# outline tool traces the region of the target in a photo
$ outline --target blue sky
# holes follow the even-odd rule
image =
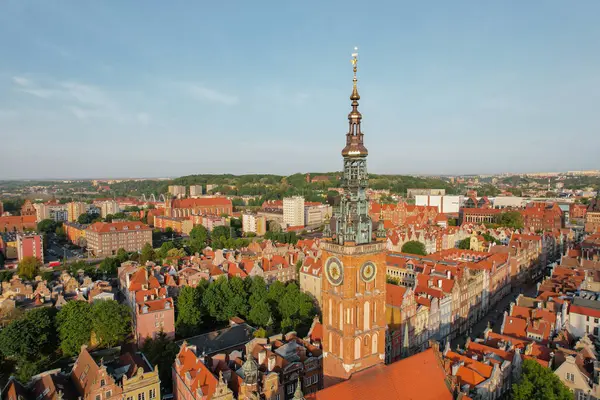
[[[600,102],[600,2],[596,0],[560,1],[351,1],[167,1],[149,0],[61,1],[3,0],[0,9],[0,178],[145,177],[175,176],[199,173],[280,173],[340,170],[352,77],[350,58],[354,45],[359,47],[359,91],[371,173],[444,174],[569,170],[599,168],[600,132],[598,109]]]

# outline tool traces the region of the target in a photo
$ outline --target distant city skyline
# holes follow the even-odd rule
[[[511,1],[493,4],[465,1],[428,3],[334,1],[281,4],[277,2],[222,4],[175,4],[122,1],[49,3],[29,0],[7,0],[0,5],[0,45],[4,50],[0,63],[0,179],[112,179],[231,173],[236,174],[267,173],[281,175],[342,169],[340,152],[345,138],[352,75],[350,59],[354,46],[359,46],[359,86],[366,145],[370,152],[368,171],[376,174],[437,175],[520,173],[599,169],[600,125],[596,112],[600,90],[599,27],[595,20],[600,11],[599,1],[581,0],[575,6],[556,0],[539,4]]]

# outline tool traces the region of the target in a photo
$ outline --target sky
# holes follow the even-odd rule
[[[359,46],[358,77],[369,172],[385,174],[460,174],[600,169],[600,23],[600,2],[596,0],[498,1],[366,1],[340,0],[291,2],[278,0],[251,1],[68,0],[60,1],[2,0],[0,10],[0,179],[158,177],[211,173],[282,173],[340,171],[352,88],[351,52]]]

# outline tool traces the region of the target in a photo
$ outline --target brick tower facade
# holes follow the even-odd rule
[[[358,110],[357,67],[357,53],[352,60],[354,73],[351,109],[349,116],[349,130],[346,136],[346,145],[342,151],[344,170],[342,185],[344,190],[331,222],[325,229],[322,245],[324,265],[324,278],[322,282],[324,371],[326,385],[347,379],[354,373],[384,362],[386,325],[385,316],[386,277],[385,258],[385,241],[386,233],[382,223],[374,231],[369,212],[369,203],[366,193],[368,178],[366,167],[367,150],[364,145],[361,124],[362,116]]]

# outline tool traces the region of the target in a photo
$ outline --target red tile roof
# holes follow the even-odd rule
[[[376,366],[355,374],[348,380],[315,393],[312,398],[318,400],[363,400],[367,399],[406,400],[449,400],[454,399],[445,382],[446,375],[435,354],[433,349],[429,349],[422,352],[386,366]]]
[[[399,307],[402,305],[404,296],[406,292],[406,287],[393,284],[386,284],[386,304],[392,306]]]
[[[109,223],[101,222],[97,222],[89,226],[87,230],[96,232],[101,233],[113,232],[134,231],[139,231],[152,230],[149,226],[141,222],[137,221],[126,221],[122,222],[115,222]]]

